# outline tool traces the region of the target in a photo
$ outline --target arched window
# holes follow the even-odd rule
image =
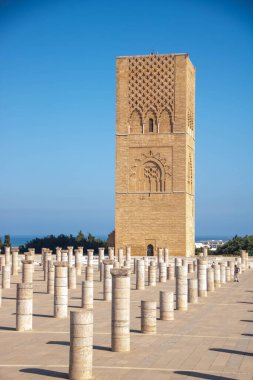
[[[154,123],[152,118],[149,118],[149,132],[153,132],[154,130]]]
[[[130,133],[133,134],[138,134],[142,133],[142,120],[140,112],[138,110],[134,110],[131,116],[130,121]]]
[[[147,247],[147,256],[153,256],[154,254],[154,249],[153,245],[149,244]]]

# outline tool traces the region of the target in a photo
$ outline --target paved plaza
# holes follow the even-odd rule
[[[175,321],[159,321],[159,310],[157,310],[157,335],[147,335],[140,333],[140,300],[154,300],[159,305],[159,291],[167,289],[175,291],[175,281],[171,280],[166,283],[157,283],[157,287],[148,287],[144,290],[135,290],[135,275],[131,276],[132,287],[131,294],[131,351],[125,353],[111,352],[111,302],[103,301],[102,284],[99,280],[99,272],[94,268],[94,345],[93,374],[96,379],[113,380],[155,379],[159,380],[180,379],[213,379],[230,380],[234,379],[253,380],[253,268],[240,275],[240,283],[228,282],[214,292],[208,292],[208,297],[199,299],[199,304],[189,306],[189,311],[175,311]],[[69,318],[60,320],[53,317],[53,295],[46,294],[46,283],[43,279],[43,272],[41,267],[37,265],[34,277],[33,332],[15,332],[16,283],[21,281],[21,275],[12,278],[11,289],[3,289],[2,306],[0,310],[0,379],[9,380],[29,380],[68,378],[69,346]],[[84,278],[84,273],[78,280],[77,289],[69,291],[69,310],[79,310],[81,303],[81,282]]]

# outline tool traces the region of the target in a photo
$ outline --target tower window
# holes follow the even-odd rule
[[[153,120],[151,117],[149,120],[149,132],[153,132],[154,128],[154,125]]]

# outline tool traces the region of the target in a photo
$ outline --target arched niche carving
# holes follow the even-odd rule
[[[173,126],[171,114],[169,110],[168,109],[164,109],[161,113],[159,119],[159,133],[172,133],[173,131]]]
[[[142,132],[142,119],[140,111],[139,112],[136,108],[132,113],[130,119],[130,133],[133,134],[141,134]]]
[[[156,133],[158,132],[157,117],[155,111],[151,109],[149,109],[146,114],[145,116],[144,123],[144,133]],[[152,131],[151,128],[151,123],[152,125]]]

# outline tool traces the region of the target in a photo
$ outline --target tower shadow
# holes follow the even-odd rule
[[[69,377],[67,373],[65,373],[57,371],[50,370],[39,368],[26,368],[18,370],[21,372],[39,375],[46,377],[53,377],[57,378],[68,379]]]
[[[241,355],[244,356],[248,356],[252,357],[253,355],[253,353],[249,352],[242,351],[236,350],[227,349],[221,348],[210,348],[209,350],[217,352],[221,352],[231,354]]]
[[[192,371],[174,371],[175,374],[181,375],[198,378],[200,379],[215,380],[235,380],[237,379],[225,377],[217,375],[203,373]]]

